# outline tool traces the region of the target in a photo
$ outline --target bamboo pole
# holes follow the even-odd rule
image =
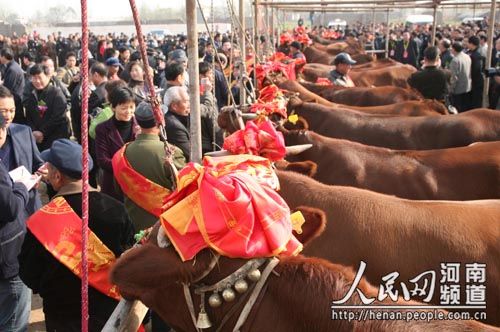
[[[435,41],[437,26],[437,10],[438,6],[437,2],[434,6],[433,11],[433,22],[431,40],[431,46],[433,46],[435,45]]]
[[[120,332],[137,331],[145,316],[148,310],[146,306],[139,301],[130,301],[122,299],[117,306],[103,328],[101,332]]]
[[[496,0],[492,0],[491,4],[489,22],[487,35],[488,39],[487,44],[488,42],[488,50],[486,58],[486,62],[485,67],[488,68],[491,66],[492,56],[492,50],[495,46],[493,44],[493,38],[495,22],[496,12]],[[490,77],[486,77],[485,79],[483,93],[483,107],[488,107],[488,93]],[[494,107],[496,105],[490,105],[490,107]]]
[[[188,57],[189,89],[190,111],[190,161],[200,163],[202,158],[201,129],[200,100],[199,72],[198,61],[198,40],[197,21],[196,0],[186,0],[187,35]]]
[[[241,56],[240,75],[240,79],[246,72],[246,31],[245,33],[246,28],[244,2],[243,0],[239,0],[239,9],[240,31],[240,36]],[[246,100],[246,90],[244,85],[245,83],[241,78],[240,97],[240,105],[244,105]]]
[[[385,50],[386,58],[389,58],[389,49],[390,31],[389,25],[390,23],[390,11],[391,10],[387,9],[387,13],[386,22],[387,23],[386,30]]]

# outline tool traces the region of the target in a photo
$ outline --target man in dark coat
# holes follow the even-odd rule
[[[44,163],[40,156],[40,153],[36,145],[31,129],[27,126],[13,123],[16,110],[13,96],[8,89],[0,85],[0,115],[6,121],[7,135],[6,140],[0,148],[0,156],[1,162],[9,172],[10,171],[23,165],[29,172],[33,173],[37,172]],[[26,208],[26,213],[28,216],[32,214],[41,207],[41,202],[37,191],[33,189],[29,193],[29,201]]]
[[[418,51],[418,47],[416,42],[412,39],[409,32],[404,32],[402,40],[398,41],[395,51],[395,60],[396,60],[404,64],[409,64],[417,68]]]
[[[190,155],[190,144],[189,121],[190,106],[189,101],[189,97],[185,88],[186,87],[174,86],[168,89],[165,95],[164,104],[168,107],[168,111],[165,115],[165,121],[166,123],[165,128],[168,142],[180,148],[182,151],[187,161],[189,161]]]
[[[40,65],[35,65],[30,71],[32,83],[34,88],[28,98],[24,102],[26,112],[27,124],[31,127],[40,151],[42,151],[50,147],[53,141],[59,138],[70,138],[70,133],[69,122],[66,116],[66,112],[67,106],[65,97],[61,90],[52,85],[48,72],[47,67]]]
[[[450,50],[451,46],[450,40],[444,39],[440,41],[439,45],[441,62],[441,68],[445,69],[449,69],[450,64],[453,58],[453,57]]]
[[[13,122],[20,123],[26,123],[26,119],[24,115],[24,112],[22,104],[22,97],[25,84],[25,80],[24,73],[22,69],[19,65],[14,59],[14,55],[12,50],[8,48],[0,50],[0,63],[5,66],[5,71],[3,81],[4,86],[8,88],[11,92],[13,94],[16,106],[16,117]]]
[[[408,78],[408,84],[419,92],[427,99],[433,99],[444,102],[448,94],[448,87],[450,76],[448,72],[448,74],[439,68],[439,59],[438,55],[439,53],[437,47],[433,46],[425,49],[424,54],[424,64],[422,70],[414,73]]]
[[[469,104],[468,109],[482,108],[482,97],[484,85],[484,79],[483,74],[485,58],[479,53],[479,38],[476,36],[472,36],[469,38],[468,47],[469,51],[468,53],[471,59],[471,77],[472,83],[471,90],[469,96]]]
[[[17,258],[26,232],[25,223],[27,215],[26,210],[29,200],[29,196],[27,188],[21,183],[12,183],[8,170],[0,160],[0,162],[0,270],[0,331],[13,332],[26,331],[28,326],[31,302],[31,292],[22,282],[18,274],[19,270],[19,266]],[[8,139],[7,134],[6,122],[3,116],[0,116],[0,150]]]
[[[28,229],[19,257],[20,277],[32,290],[43,298],[43,307],[47,332],[72,331],[81,331],[81,281],[79,277],[54,255],[52,251],[48,251],[42,243],[41,236],[33,226],[36,217],[39,221],[49,214],[42,210],[27,221]],[[67,203],[67,208],[73,217],[81,218],[82,212],[82,182],[81,178],[82,170],[81,156],[83,151],[78,144],[67,139],[59,139],[54,142],[49,150],[45,151],[41,156],[48,161],[48,180],[57,192],[56,199],[60,202]],[[88,222],[90,231],[111,251],[114,256],[118,257],[133,244],[134,229],[123,205],[114,199],[91,188],[89,194],[89,217]],[[117,300],[100,291],[94,285],[89,284],[89,331],[100,331],[117,304]],[[75,262],[81,263],[79,256],[71,256],[71,252],[66,251],[68,258]],[[55,220],[47,219],[44,227],[50,228]],[[66,240],[75,246],[69,233]],[[89,269],[89,280],[92,280],[93,269]],[[89,168],[92,168],[92,160],[89,155]],[[51,229],[48,233],[56,232]]]

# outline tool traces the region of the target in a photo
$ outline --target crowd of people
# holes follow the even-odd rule
[[[79,63],[81,59],[80,36],[75,33],[66,37],[59,33],[43,38],[35,33],[21,36],[0,37],[0,174],[0,304],[0,331],[26,331],[30,308],[31,291],[42,295],[47,331],[80,331],[80,282],[78,272],[72,262],[63,261],[58,253],[69,248],[48,248],[52,226],[51,208],[40,209],[41,203],[37,187],[29,188],[25,184],[11,181],[9,173],[21,166],[45,180],[49,196],[57,200],[57,207],[63,207],[68,219],[80,220],[82,197],[81,130],[82,90]],[[117,257],[134,243],[134,232],[153,226],[157,219],[159,207],[150,202],[159,202],[173,190],[175,173],[190,160],[190,98],[187,88],[189,81],[187,70],[187,41],[185,36],[147,37],[149,68],[142,62],[137,37],[113,34],[99,36],[90,34],[89,101],[90,176],[89,223],[92,233],[108,248],[109,254]],[[390,30],[380,24],[373,32],[357,25],[343,31],[318,27],[305,30],[314,35],[334,34],[334,40],[350,36],[379,49],[385,48],[385,38],[389,38],[389,57],[422,70],[409,77],[409,83],[425,97],[452,104],[460,112],[481,106],[485,67],[500,67],[500,39],[496,39],[494,46],[486,44],[485,26],[439,27],[435,45],[430,45],[430,30],[428,26],[418,27],[411,31],[396,25]],[[236,33],[216,33],[211,40],[205,32],[199,37],[200,106],[203,153],[220,149],[223,143],[222,133],[217,124],[218,112],[233,99],[239,104],[238,63],[252,58],[252,48],[246,49],[247,59],[241,59]],[[99,331],[116,305],[116,300],[90,287],[90,331]],[[168,143],[161,141],[149,99],[145,76],[146,71],[153,76],[165,118]],[[335,59],[331,80],[334,85],[354,86],[347,73],[355,61],[346,53],[341,53]],[[279,48],[295,59],[305,59],[302,51],[307,44],[296,41],[284,46],[278,41],[269,47],[269,36],[262,36],[257,44],[262,52]],[[491,80],[490,107],[496,107],[500,88],[500,80],[498,75]],[[152,313],[153,331],[166,331],[164,323]],[[41,232],[35,220],[45,220],[48,232]],[[492,52],[492,64],[484,63],[487,52]],[[60,237],[72,235],[61,232]],[[231,64],[235,70],[227,71]]]

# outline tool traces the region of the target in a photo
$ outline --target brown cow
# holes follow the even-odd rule
[[[329,53],[316,48],[314,46],[310,46],[305,48],[303,52],[305,56],[308,63],[318,63],[328,65],[332,63],[336,56]],[[353,60],[357,61],[358,64],[365,64],[374,61],[373,55],[369,54],[363,54],[351,53]]]
[[[357,71],[351,71],[349,74],[356,86],[361,87],[384,86],[391,85],[405,88],[409,88],[407,80],[416,70],[412,65],[400,65],[387,67],[375,68]],[[320,65],[319,63],[309,63],[304,66],[303,75],[306,80],[312,82],[316,82],[318,78],[322,77],[324,78],[328,78],[333,66]]]
[[[320,64],[329,65],[334,61],[335,56],[329,54],[325,51],[318,49],[313,46],[310,46],[305,48],[303,52],[306,58],[307,63],[316,63]]]
[[[456,200],[500,199],[500,141],[494,142],[477,143],[464,147],[437,150],[415,151],[402,151],[370,146],[350,141],[325,137],[310,131],[291,131],[283,130],[286,145],[313,144],[311,148],[297,155],[290,155],[286,159],[293,162],[311,160],[317,164],[315,179],[325,184],[333,185],[352,186],[409,199]]]
[[[400,273],[395,286],[402,282],[406,283],[411,279],[428,270],[437,271],[436,282],[439,282],[441,263],[462,263],[461,269],[466,269],[464,264],[475,263],[486,263],[486,279],[487,323],[500,325],[500,317],[498,313],[500,309],[500,221],[500,200],[469,201],[465,202],[445,201],[413,201],[350,187],[324,185],[308,177],[291,172],[277,171],[281,187],[280,194],[291,208],[303,205],[315,207],[324,211],[327,215],[327,226],[322,236],[309,244],[304,251],[305,255],[320,257],[344,265],[357,267],[360,261],[366,262],[367,266],[365,275],[370,283],[379,284],[384,276],[395,271]],[[462,292],[461,301],[465,298],[465,279],[462,274],[460,279]],[[432,304],[439,304],[439,298],[437,289],[432,299]]]
[[[347,106],[377,106],[388,105],[413,100],[422,100],[423,98],[421,94],[417,91],[393,86],[373,87],[359,87],[349,88],[333,85],[330,86],[312,83],[304,81],[299,81],[300,84],[310,91],[334,103],[343,104]]]
[[[313,103],[302,102],[294,96],[289,102],[289,112],[297,114],[306,120],[310,129],[324,136],[347,139],[369,145],[378,146],[401,150],[426,150],[465,146],[475,142],[500,140],[500,112],[487,109],[477,109],[456,115],[439,117],[429,116],[408,117],[404,116],[382,116],[348,112]]]
[[[300,98],[305,101],[310,101],[340,110],[350,112],[355,111],[367,114],[382,114],[389,115],[412,116],[434,116],[448,114],[446,107],[442,103],[432,100],[410,101],[405,101],[393,104],[380,106],[350,106],[333,103],[320,96],[313,93],[296,81],[285,80],[278,78],[275,80],[279,88],[286,90],[299,93]]]
[[[348,292],[355,277],[351,269],[319,259],[299,257],[281,257],[279,263],[267,279],[264,287],[239,331],[245,332],[260,331],[288,332],[293,331],[394,331],[410,329],[417,331],[469,330],[474,331],[495,329],[475,321],[445,321],[433,320],[429,322],[414,320],[407,322],[395,320],[366,320],[361,319],[345,320],[333,317],[330,301],[342,299]],[[195,316],[200,310],[200,296],[193,292],[203,285],[212,285],[231,275],[248,261],[219,257],[216,270],[209,266],[214,260],[214,254],[207,249],[199,253],[193,261],[182,262],[172,246],[161,248],[156,244],[156,236],[152,236],[147,244],[130,251],[118,260],[111,273],[111,279],[119,288],[125,298],[138,299],[161,316],[167,323],[177,331],[197,331],[186,302],[186,296],[193,298],[193,309]],[[205,309],[213,327],[204,331],[233,331],[239,316],[249,297],[255,283],[249,281],[250,287],[246,293],[236,295],[236,302],[223,303],[214,309],[205,302]],[[377,289],[366,282],[363,278],[357,287],[364,295],[372,298],[377,296]],[[414,305],[419,303],[399,300],[395,303],[388,298],[375,304],[406,305]],[[358,294],[353,294],[345,304],[350,305],[361,305],[361,300]],[[313,210],[304,210],[305,217],[309,220],[311,215],[319,215]],[[183,292],[183,284],[187,285],[189,291],[187,295]],[[360,310],[353,309],[349,311],[359,314]]]

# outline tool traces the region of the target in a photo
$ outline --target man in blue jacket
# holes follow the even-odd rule
[[[31,302],[31,292],[23,283],[18,275],[19,271],[19,266],[17,257],[20,251],[26,231],[25,221],[26,219],[26,207],[28,203],[28,192],[26,187],[21,183],[12,183],[7,170],[0,161],[0,268],[0,331],[7,332],[13,332],[26,331],[28,326]],[[3,146],[7,138],[7,131],[5,119],[0,116],[0,147]]]
[[[0,148],[0,156],[1,162],[9,172],[10,171],[20,166],[24,166],[30,173],[35,173],[44,163],[40,156],[40,153],[36,145],[31,129],[27,126],[13,123],[16,111],[13,95],[6,87],[0,85],[0,114],[6,122],[7,136],[4,144]],[[41,202],[38,194],[36,190],[32,189],[29,193],[29,201],[26,210],[28,216],[32,214],[41,207]]]

